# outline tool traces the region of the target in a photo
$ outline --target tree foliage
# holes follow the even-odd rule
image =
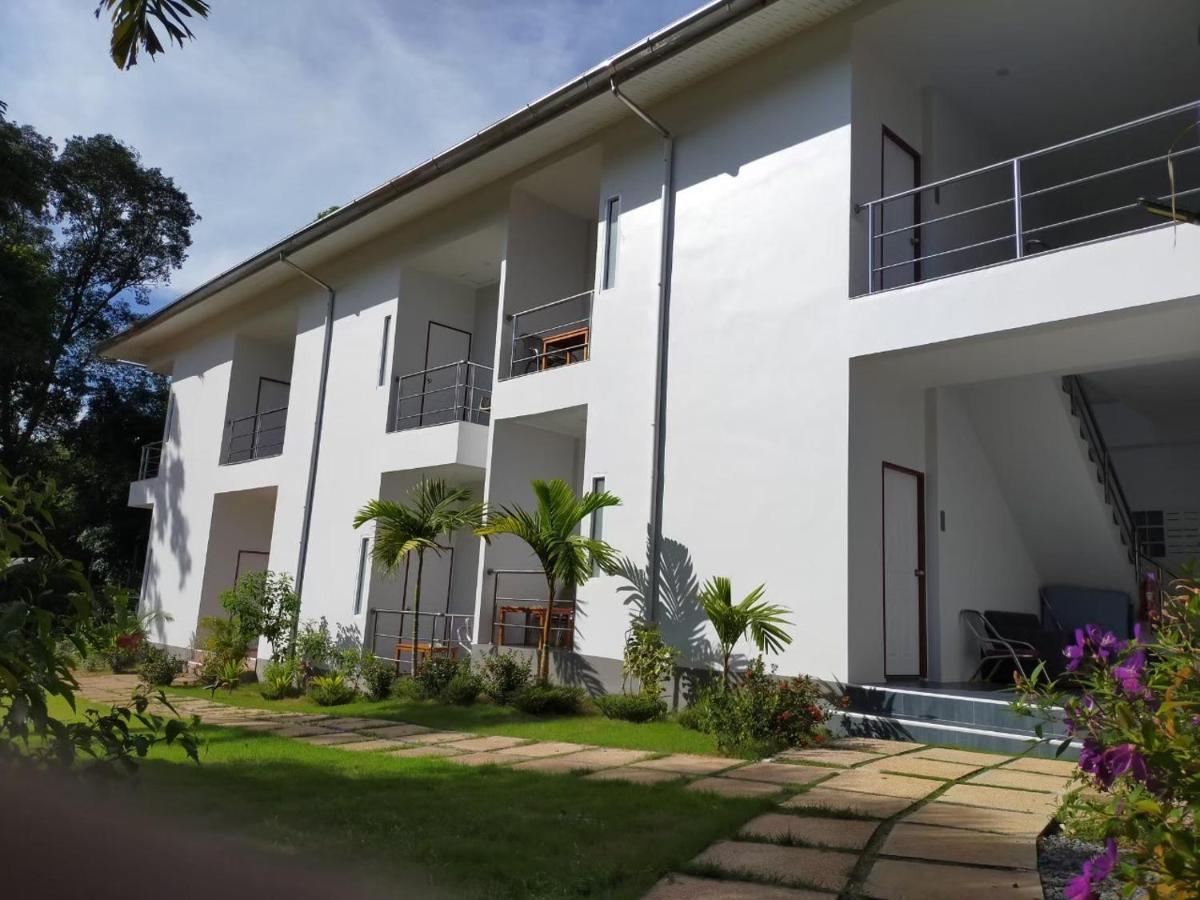
[[[165,410],[165,379],[146,371],[96,361],[96,345],[137,320],[154,287],[166,284],[172,271],[183,263],[196,217],[185,194],[160,170],[143,165],[136,152],[109,135],[70,138],[61,149],[31,127],[18,125],[0,114],[0,310],[6,326],[0,330],[0,464],[15,472],[39,472],[71,487],[52,498],[57,510],[52,536],[65,551],[86,561],[88,576],[97,584],[107,580],[128,583],[132,551],[145,534],[145,515],[124,506],[138,444],[160,437]]]
[[[110,54],[115,66],[126,71],[136,65],[139,49],[152,57],[166,50],[155,28],[156,21],[166,36],[167,44],[174,43],[182,48],[185,40],[195,38],[187,22],[194,15],[206,19],[210,8],[206,0],[99,0],[94,14],[98,20],[107,10],[112,24]]]
[[[394,572],[407,564],[413,553],[418,560],[413,604],[414,650],[412,656],[412,674],[416,675],[418,655],[414,646],[419,635],[424,561],[427,550],[439,556],[450,549],[449,542],[455,532],[479,526],[483,510],[482,505],[473,501],[470,489],[450,487],[443,479],[422,479],[410,492],[406,502],[375,499],[364,506],[355,517],[354,527],[358,528],[370,522],[376,523],[372,555],[376,563],[387,572]]]
[[[80,564],[62,556],[46,538],[46,527],[51,523],[52,490],[13,478],[0,466],[0,763],[72,766],[79,761],[105,774],[129,773],[156,743],[178,744],[191,759],[198,761],[196,740],[190,723],[177,716],[166,718],[150,712],[151,694],[141,689],[126,703],[99,709],[87,708],[73,719],[63,720],[52,712],[48,698],[59,697],[75,710],[78,684],[70,668],[74,655],[86,656],[99,650],[94,643],[93,594]],[[156,699],[170,708],[160,691]]]
[[[555,601],[563,589],[580,586],[588,580],[595,566],[608,573],[617,566],[617,553],[609,544],[580,534],[581,522],[604,508],[620,505],[620,499],[609,492],[590,492],[578,497],[567,483],[559,478],[548,481],[535,480],[531,483],[537,505],[531,512],[519,506],[503,506],[488,515],[486,523],[476,531],[482,536],[511,535],[526,543],[541,565],[548,585],[547,613],[543,618],[540,643],[539,676],[542,681],[548,680],[551,626]]]
[[[698,599],[717,636],[722,659],[723,683],[728,686],[730,679],[730,659],[736,644],[748,634],[760,653],[777,653],[793,639],[783,628],[792,624],[784,618],[787,610],[783,607],[766,603],[763,599],[765,585],[759,585],[735,605],[732,599],[732,588],[730,579],[718,576],[710,579],[701,589]]]

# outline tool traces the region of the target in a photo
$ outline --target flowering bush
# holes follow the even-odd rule
[[[1096,886],[1111,874],[1131,891],[1140,886],[1152,897],[1200,898],[1200,840],[1196,835],[1200,805],[1200,580],[1191,577],[1177,583],[1145,629],[1137,628],[1132,641],[1123,641],[1093,626],[1077,630],[1074,644],[1066,648],[1068,676],[1058,683],[1045,679],[1041,665],[1021,687],[1018,711],[1047,713],[1052,706],[1062,706],[1070,739],[1081,742],[1079,775],[1100,793],[1067,795],[1070,814],[1093,823],[1107,839],[1105,852],[1090,862],[1068,887],[1068,900],[1094,899]],[[1118,858],[1118,845],[1127,852]],[[1063,687],[1069,679],[1074,690]]]
[[[827,733],[824,724],[831,712],[823,699],[819,684],[807,676],[781,680],[766,672],[761,656],[753,662],[738,686],[713,685],[703,691],[693,705],[694,709],[680,719],[682,724],[715,735],[720,750],[747,755],[768,755],[784,748],[805,746],[823,741]]]

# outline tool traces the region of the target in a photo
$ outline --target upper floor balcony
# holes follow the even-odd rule
[[[573,295],[508,315],[510,330],[509,363],[505,379],[533,373],[585,361],[590,357],[593,291],[585,291]]]
[[[283,450],[287,418],[287,405],[228,420],[226,424],[227,439],[221,461],[225,465],[280,455]]]
[[[1174,207],[1188,209],[1200,191],[1200,131],[1193,127],[1200,119],[1200,102],[1190,102],[1000,161],[861,203],[856,210],[866,218],[866,293],[887,290],[1160,226]],[[893,134],[891,151],[885,144],[884,166],[907,171],[911,151]]]
[[[492,385],[492,367],[464,360],[395,377],[396,401],[394,415],[389,424],[389,431],[402,431],[456,422],[465,422],[487,426],[490,421]]]

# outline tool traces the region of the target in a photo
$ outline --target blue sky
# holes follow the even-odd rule
[[[107,22],[92,18],[96,0],[5,0],[0,5],[0,99],[8,101],[10,119],[32,125],[59,142],[74,134],[112,133],[140,151],[146,164],[160,167],[186,191],[200,216],[188,262],[156,296],[166,300],[195,286],[311,220],[323,208],[345,202],[484,127],[601,60],[700,5],[701,0],[423,0],[213,0],[209,19],[195,25],[196,41],[121,73],[107,57]]]

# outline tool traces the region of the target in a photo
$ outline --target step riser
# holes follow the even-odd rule
[[[846,686],[843,691],[850,699],[850,710],[861,713],[920,722],[951,724],[969,728],[1006,731],[1032,736],[1039,719],[1015,714],[1006,702],[860,686]],[[1044,723],[1043,728],[1047,735],[1064,735],[1065,731],[1059,714],[1053,721]]]
[[[850,712],[839,714],[830,729],[845,736],[863,736],[951,746],[967,750],[1012,754],[1026,753],[1043,758],[1056,758],[1057,743],[1039,743],[1034,737],[972,728],[945,723],[921,722],[897,718]],[[1073,743],[1059,758],[1073,760],[1078,759],[1078,747]]]

